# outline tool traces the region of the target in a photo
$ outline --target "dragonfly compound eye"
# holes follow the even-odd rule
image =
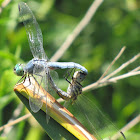
[[[20,64],[16,64],[16,66],[14,68],[14,73],[18,76],[23,76],[24,75],[24,71],[22,65]]]

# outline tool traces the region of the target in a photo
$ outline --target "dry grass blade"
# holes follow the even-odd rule
[[[47,114],[51,117],[62,126],[75,136],[76,138],[85,140],[90,139],[96,140],[96,138],[89,132],[84,127],[68,110],[56,101],[54,97],[53,97],[38,84],[34,79],[35,78],[29,77],[31,78],[26,78],[24,82],[19,84],[15,86],[14,91],[17,93],[15,94],[19,94],[23,96],[27,99],[30,97],[35,99],[35,100],[39,99],[43,104],[42,108],[41,106],[41,111],[45,112],[46,114],[46,105],[47,107]],[[34,115],[36,114],[38,113],[34,113]],[[47,122],[45,122],[46,124],[47,126]]]

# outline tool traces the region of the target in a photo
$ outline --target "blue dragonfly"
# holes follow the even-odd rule
[[[39,83],[37,84],[43,85],[44,89],[48,91],[50,87],[48,86],[49,82],[48,79],[48,75],[50,75],[51,71],[57,69],[66,69],[75,68],[80,69],[86,76],[88,72],[86,68],[77,63],[71,62],[50,62],[46,55],[44,50],[43,47],[43,39],[41,30],[32,12],[26,3],[22,2],[20,2],[18,6],[19,8],[19,10],[20,18],[23,23],[25,27],[31,52],[34,58],[27,63],[26,65],[20,64],[16,64],[16,66],[14,68],[14,73],[18,76],[22,76],[22,78],[20,79],[26,78],[31,76],[32,77]],[[41,99],[37,99],[30,97],[29,96],[29,101],[30,107],[33,112],[38,112],[42,106],[43,103],[42,103]],[[37,91],[34,86],[34,93],[35,95],[38,94]],[[47,96],[46,99],[47,101]]]
[[[32,12],[25,2],[20,2],[19,5],[19,11],[21,19],[25,27],[27,35],[30,48],[34,58],[31,60],[25,65],[21,64],[17,64],[14,69],[15,74],[23,77],[20,79],[26,78],[30,78],[30,75],[32,77],[48,91],[50,87],[49,88],[49,83],[51,87],[62,99],[69,101],[72,100],[72,102],[77,101],[77,99],[82,92],[82,87],[81,83],[85,78],[88,73],[87,69],[79,64],[72,62],[50,62],[46,55],[44,50],[43,47],[43,39],[41,30]],[[69,86],[67,90],[67,92],[63,91],[57,87],[53,80],[53,78],[50,73],[51,73],[51,70],[60,69],[72,69],[70,68],[79,69],[79,71],[76,71],[72,76],[72,80],[70,81],[66,80],[69,82]],[[29,101],[30,107],[33,112],[38,112],[42,106],[43,103],[42,103],[41,99],[37,99],[30,97],[29,96]],[[104,116],[102,115],[94,115],[91,116],[92,120],[93,120],[97,118],[100,118],[100,120],[104,120]],[[90,107],[90,112],[96,112],[93,114],[103,114],[92,106],[92,110]],[[81,106],[87,104],[87,101],[91,104],[90,101],[86,100],[86,101],[82,102]],[[34,87],[35,91],[34,89],[34,94],[38,94],[38,92],[36,92],[40,89],[35,89],[37,87]],[[96,130],[98,131],[97,127],[100,127],[96,122],[97,128],[96,126],[95,129]],[[82,113],[82,109],[81,107],[79,108],[78,106],[77,110],[81,110]],[[88,121],[87,115],[84,115],[85,119],[87,119]],[[97,136],[99,136],[99,140],[101,138],[97,132]],[[47,100],[47,96],[41,98],[46,98],[46,102]],[[46,107],[46,113],[47,111],[47,105]],[[88,107],[85,109],[89,110]],[[93,126],[92,128],[93,130],[94,128]],[[99,122],[102,124],[104,123]],[[91,123],[91,121],[88,122]]]

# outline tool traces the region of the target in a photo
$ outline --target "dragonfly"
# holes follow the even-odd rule
[[[48,82],[50,82],[50,84],[58,95],[64,99],[69,101],[69,99],[74,101],[77,100],[78,95],[82,93],[82,87],[80,83],[82,82],[88,73],[87,69],[79,64],[78,63],[70,62],[49,62],[48,58],[47,57],[43,48],[43,39],[41,30],[32,12],[26,3],[20,2],[19,5],[19,11],[21,19],[25,27],[28,39],[29,44],[32,54],[34,58],[31,60],[25,65],[21,64],[17,64],[14,69],[15,74],[18,76],[22,76],[22,78],[21,79],[32,76],[34,78],[38,81],[40,81],[39,84],[43,84],[44,88],[49,91],[47,84],[48,86]],[[80,70],[79,72],[75,72],[71,81],[71,83],[67,91],[68,92],[65,92],[58,88],[54,82],[50,73],[51,70],[60,69],[66,69],[69,68],[67,69],[76,68]],[[36,99],[29,97],[29,103],[30,107],[33,112],[38,112],[42,106],[43,103],[42,103],[41,99]],[[39,94],[36,91],[35,89],[34,94]],[[46,113],[47,111],[47,105],[46,107]],[[45,96],[46,100],[47,102],[47,96],[46,98]],[[85,103],[87,102],[83,102],[83,104]]]
[[[29,61],[26,65],[20,64],[16,64],[16,66],[14,68],[14,73],[18,76],[22,76],[22,77],[18,82],[22,79],[26,79],[28,76],[28,79],[31,75],[38,83],[38,84],[43,86],[47,91],[49,90],[48,81],[48,75],[50,75],[51,71],[51,70],[60,69],[64,69],[77,68],[81,70],[86,76],[88,73],[88,72],[86,68],[77,63],[71,62],[50,62],[48,58],[45,53],[43,46],[43,38],[41,30],[37,22],[35,17],[30,9],[26,3],[22,2],[20,2],[18,6],[19,10],[20,17],[25,27],[28,40],[31,52],[32,52],[33,58],[33,59]],[[30,97],[29,98],[29,104],[32,111],[36,113],[37,112],[41,109],[43,103],[42,103],[41,99],[37,99]],[[38,89],[37,91],[34,86],[34,95],[39,94],[36,92],[40,90]],[[46,102],[47,101],[47,97],[42,97],[45,98],[46,98]],[[47,111],[47,105],[46,107],[46,113]]]

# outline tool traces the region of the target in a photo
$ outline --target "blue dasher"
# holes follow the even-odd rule
[[[84,72],[86,76],[88,72],[86,68],[77,63],[71,62],[49,62],[48,58],[47,57],[43,48],[43,39],[41,30],[32,12],[25,2],[20,2],[18,6],[19,6],[19,12],[21,20],[23,23],[25,27],[28,39],[29,44],[32,54],[34,58],[27,63],[26,65],[20,64],[16,64],[15,68],[14,69],[15,74],[22,77],[21,79],[31,76],[40,84],[48,91],[49,90],[48,83],[48,75],[50,75],[50,70],[60,69],[73,68],[77,68]],[[42,104],[41,99],[37,99],[29,97],[29,103],[32,111],[34,112],[38,112],[42,106]],[[34,93],[35,95],[38,94],[37,91],[37,89],[34,89]]]
[[[83,81],[88,72],[85,67],[84,67],[79,64],[72,62],[49,62],[49,61],[47,57],[43,48],[43,39],[41,30],[32,12],[29,7],[25,3],[21,2],[20,4],[19,2],[19,11],[21,19],[24,24],[28,38],[29,45],[34,58],[28,62],[25,66],[21,64],[17,64],[14,69],[14,71],[18,76],[22,76],[22,78],[25,78],[31,76],[35,78],[38,82],[38,83],[43,85],[43,86],[47,91],[49,90],[48,84],[49,82],[51,86],[54,90],[59,96],[66,100],[70,100],[74,101],[77,99],[78,95],[82,93],[82,87],[80,83]],[[65,92],[58,88],[54,82],[53,79],[50,74],[50,70],[61,69],[65,69],[68,68],[76,68],[81,70],[77,71],[73,74],[72,79],[68,88],[67,92]],[[34,112],[38,112],[42,106],[42,104],[41,99],[37,99],[29,97],[29,103],[32,111]],[[95,118],[94,115],[90,117],[94,120],[96,118],[101,118],[101,116],[96,117]],[[92,110],[96,113],[100,112],[101,111],[95,112],[97,111],[93,109],[89,111],[93,114]],[[40,89],[35,89],[33,94],[39,94],[36,92]],[[82,105],[87,104],[87,101],[90,102],[89,100],[83,102]],[[43,97],[41,98],[46,98],[47,101],[47,97]],[[86,106],[86,110],[90,110],[87,108]],[[77,108],[78,111],[81,108]],[[87,116],[86,119],[88,120]],[[96,123],[95,123],[95,124],[99,125]]]

